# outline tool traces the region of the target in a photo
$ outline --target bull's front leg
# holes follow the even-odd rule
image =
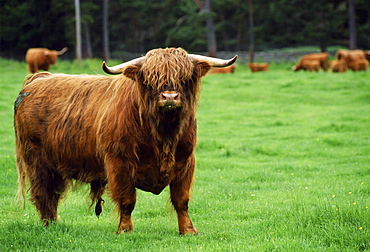
[[[131,218],[131,214],[134,209],[136,201],[136,192],[132,177],[132,173],[128,167],[124,163],[121,158],[111,158],[105,157],[105,163],[108,171],[108,181],[111,193],[111,198],[116,202],[117,206],[120,216],[120,222],[116,233],[119,234],[123,231],[125,233],[133,231],[133,226]]]
[[[193,179],[194,170],[193,168],[188,171],[186,175],[180,179],[176,179],[170,183],[170,187],[171,201],[177,213],[178,221],[179,234],[184,235],[189,233],[192,234],[197,234],[198,232],[193,225],[188,213],[188,204],[190,197],[190,190],[192,185]]]

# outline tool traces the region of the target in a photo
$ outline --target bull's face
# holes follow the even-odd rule
[[[176,111],[182,113],[193,110],[196,106],[199,90],[200,78],[205,75],[212,66],[217,67],[223,67],[228,66],[234,63],[237,57],[235,56],[229,60],[225,60],[197,55],[189,54],[184,50],[180,48],[167,48],[165,49],[154,49],[150,51],[144,56],[113,67],[108,67],[103,62],[103,70],[110,74],[122,74],[134,80],[136,86],[140,97],[139,102],[142,105],[140,111],[152,111],[150,112],[160,111],[164,113],[173,115]]]
[[[44,52],[44,56],[46,60],[48,63],[49,64],[54,65],[56,63],[58,56],[57,52],[53,50],[52,51],[50,50],[45,50]]]

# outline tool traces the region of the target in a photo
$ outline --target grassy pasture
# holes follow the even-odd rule
[[[291,65],[272,65],[269,72],[252,74],[245,66],[239,65],[234,75],[212,75],[204,77],[198,112],[198,137],[196,181],[190,206],[190,215],[200,234],[196,236],[178,236],[176,215],[172,211],[168,199],[168,189],[158,196],[139,191],[137,205],[133,213],[135,232],[131,234],[115,235],[118,219],[113,204],[106,195],[105,211],[98,220],[89,208],[88,189],[83,186],[71,191],[59,206],[60,222],[48,228],[42,227],[34,207],[30,202],[26,202],[24,209],[15,203],[15,195],[17,188],[17,177],[14,160],[13,103],[27,74],[25,63],[0,59],[0,234],[0,251],[215,251],[370,251],[370,72],[349,72],[342,74],[327,73],[291,72]],[[53,72],[100,74],[100,60],[85,61],[79,66],[74,62],[60,61],[58,65],[51,68]]]

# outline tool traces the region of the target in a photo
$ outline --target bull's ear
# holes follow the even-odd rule
[[[137,78],[138,72],[139,74],[140,67],[139,67],[135,65],[129,65],[131,66],[127,66],[123,71],[123,75],[124,75],[132,79],[132,80],[136,80]]]
[[[202,77],[205,76],[210,69],[211,69],[211,65],[208,63],[204,61],[200,61],[200,62],[195,63],[195,72],[196,70],[199,74],[201,78]]]

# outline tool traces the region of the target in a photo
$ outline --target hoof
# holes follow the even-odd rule
[[[119,235],[123,232],[124,233],[133,233],[134,231],[132,226],[128,226],[124,228],[118,228],[117,232],[115,233],[118,235]]]
[[[180,231],[179,230],[179,234],[180,236],[189,235],[198,235],[198,231],[194,228],[188,228],[188,229]]]
[[[57,220],[53,219],[44,219],[42,220],[43,224],[44,227],[48,227],[52,224],[56,224]]]
[[[119,235],[123,232],[124,233],[134,233],[134,231],[132,230],[127,230],[129,231],[124,230],[120,231],[119,229],[116,233],[118,235]]]

